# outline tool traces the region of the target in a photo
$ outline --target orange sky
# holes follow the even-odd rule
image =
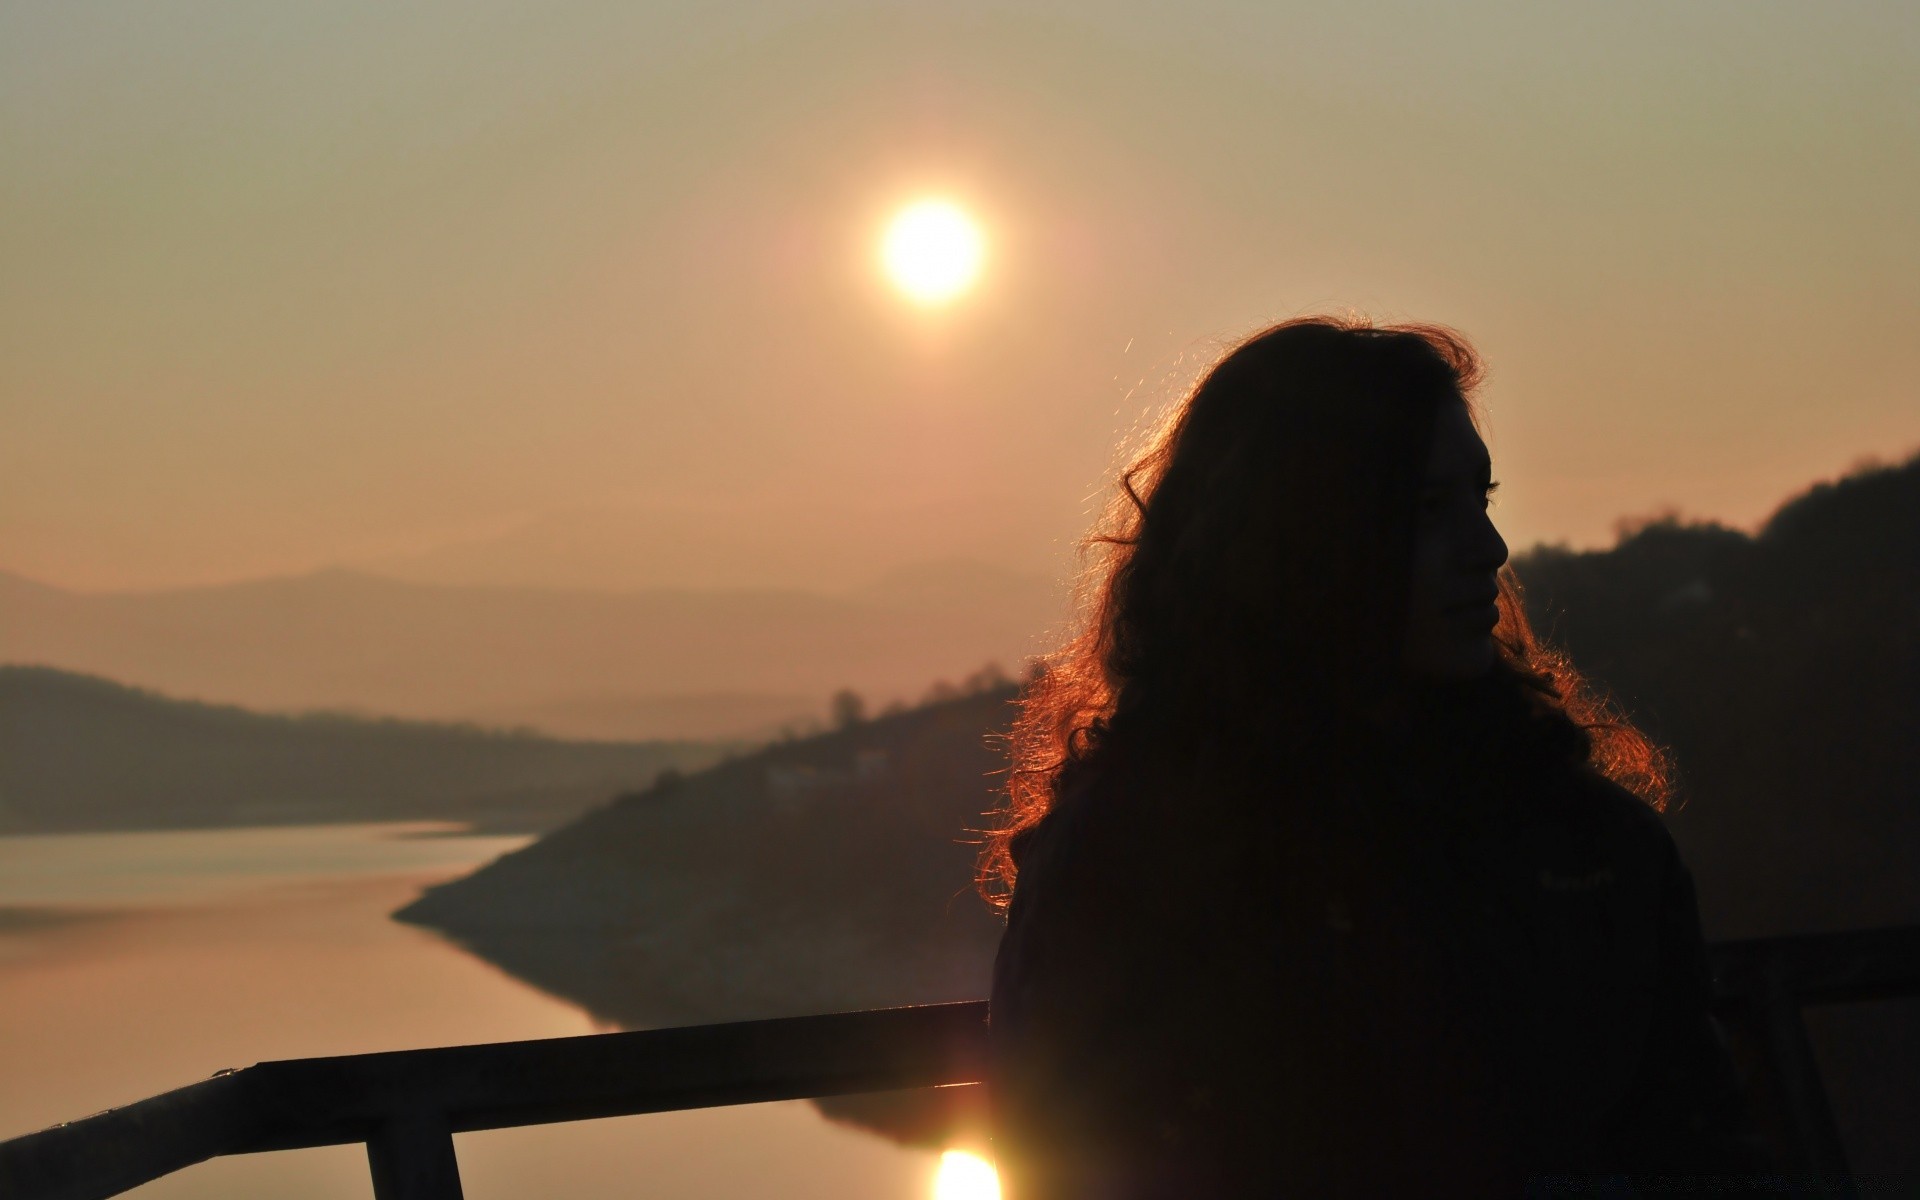
[[[848,587],[915,559],[968,557],[1019,570],[1056,570],[1110,473],[1116,443],[1231,337],[1269,319],[1337,306],[1457,324],[1487,353],[1502,524],[1511,542],[1605,543],[1615,519],[1667,506],[1750,526],[1786,494],[1870,454],[1893,458],[1920,446],[1920,8],[1895,4],[1374,5],[1054,4],[1039,18],[1014,5],[163,3],[0,8],[0,568],[86,589],[241,579],[341,563],[446,581]],[[981,285],[944,310],[913,309],[876,275],[874,248],[889,212],[930,190],[967,204],[990,239]]]

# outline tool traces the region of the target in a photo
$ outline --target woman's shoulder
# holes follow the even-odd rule
[[[1663,814],[1630,788],[1596,773],[1584,771],[1570,788],[1570,806],[1579,825],[1578,835],[1606,858],[1613,867],[1650,881],[1665,881],[1685,871],[1680,852]]]
[[[1136,790],[1108,774],[1083,773],[1065,785],[1042,820],[1016,836],[1012,850],[1017,872],[1013,896],[1014,911],[1028,908],[1036,894],[1073,895],[1092,891],[1105,893],[1140,866],[1142,831],[1133,813],[1137,803]]]
[[[1002,1031],[1025,1025],[1036,1010],[1126,988],[1141,969],[1141,956],[1156,942],[1148,899],[1154,882],[1143,875],[1147,862],[1125,821],[1126,788],[1081,785],[1065,789],[1042,820],[1022,833],[1013,849],[1017,872],[993,972],[994,1023]]]
[[[1639,795],[1626,786],[1584,765],[1565,771],[1562,785],[1555,790],[1574,814],[1588,821],[1599,822],[1612,829],[1644,835],[1652,825],[1660,825],[1659,814]]]

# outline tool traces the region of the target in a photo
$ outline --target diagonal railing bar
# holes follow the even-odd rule
[[[393,1122],[439,1121],[451,1133],[683,1109],[862,1092],[978,1083],[985,1077],[986,1003],[971,1002],[740,1023],[263,1063],[143,1101],[0,1144],[0,1195],[10,1200],[98,1200],[216,1155],[365,1142],[423,1145],[418,1138],[394,1138]],[[387,1174],[406,1173],[390,1159]],[[377,1181],[384,1164],[374,1155]]]
[[[271,1126],[270,1114],[250,1101],[257,1092],[247,1072],[233,1071],[150,1098],[0,1143],[0,1197],[28,1200],[111,1196],[199,1162],[255,1143]]]
[[[982,1001],[727,1024],[264,1063],[0,1144],[0,1196],[10,1200],[100,1200],[216,1155],[365,1142],[377,1200],[458,1200],[461,1193],[451,1137],[461,1132],[703,1107],[897,1089],[975,1084],[987,1076],[987,1005]],[[1843,1176],[1846,1163],[1802,1019],[1802,1006],[1920,995],[1920,926],[1718,943],[1709,947],[1718,1016],[1753,1036],[1760,1048],[1789,1169]]]

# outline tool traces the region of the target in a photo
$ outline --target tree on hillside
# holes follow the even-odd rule
[[[862,696],[848,687],[833,693],[829,703],[830,721],[833,728],[843,730],[862,724],[866,718],[866,703]]]

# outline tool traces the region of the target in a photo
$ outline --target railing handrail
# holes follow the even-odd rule
[[[983,1082],[987,1063],[987,1004],[969,1002],[573,1037],[265,1062],[0,1144],[0,1195],[10,1200],[99,1200],[219,1155],[366,1142],[379,1200],[459,1197],[451,1137],[454,1133],[700,1107]],[[1920,994],[1920,925],[1724,942],[1709,946],[1718,1014],[1753,1031],[1786,1091],[1788,1135],[1800,1148],[1798,1169],[1844,1173],[1845,1163],[1799,1012],[1800,1006]]]
[[[1723,941],[1707,947],[1718,1001],[1724,1004],[1754,997],[1782,988],[1793,993],[1803,1005],[1861,1002],[1908,994],[1920,980],[1920,924]]]

